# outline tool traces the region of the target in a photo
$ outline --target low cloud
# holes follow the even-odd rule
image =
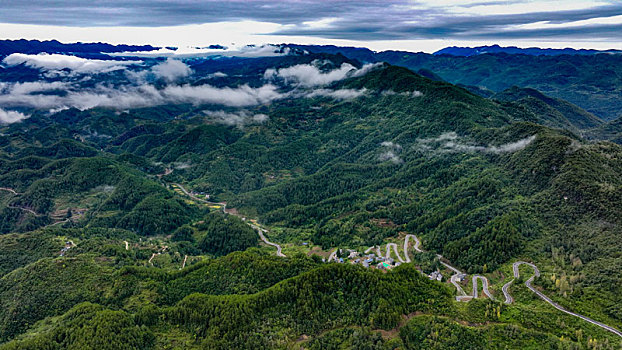
[[[179,85],[168,85],[161,87],[142,82],[138,77],[133,85],[112,86],[101,84],[86,88],[81,87],[79,83],[68,83],[62,82],[0,83],[0,107],[9,108],[22,107],[46,110],[52,113],[71,108],[84,110],[96,107],[112,108],[118,110],[124,110],[168,104],[186,104],[200,105],[209,104],[233,107],[245,107],[268,104],[274,101],[286,98],[307,98],[324,97],[340,100],[346,100],[356,98],[366,94],[368,90],[342,89],[334,90],[330,89],[298,90],[287,92],[279,91],[276,85],[268,84],[258,87],[252,87],[245,85],[234,87],[217,87],[207,84],[194,86],[189,84]]]
[[[134,57],[157,57],[182,58],[194,58],[215,56],[230,57],[243,57],[247,58],[266,57],[271,57],[289,55],[291,51],[289,47],[283,47],[275,45],[261,45],[259,46],[251,45],[246,46],[230,48],[207,48],[187,47],[179,48],[175,50],[166,48],[162,48],[158,50],[137,52],[107,53],[111,56]]]
[[[38,108],[36,109],[60,110],[73,107],[82,110],[98,107],[107,107],[121,110],[173,103],[206,104],[214,104],[235,107],[241,107],[264,104],[285,97],[272,85],[265,85],[257,88],[253,88],[246,85],[234,88],[226,87],[221,88],[207,85],[192,86],[188,85],[174,86],[167,86],[162,89],[157,89],[154,85],[145,84],[136,86],[123,86],[115,88],[101,85],[88,89],[68,89],[62,95],[48,94],[34,94],[32,87],[27,88],[15,85],[5,85],[0,96],[0,106]]]
[[[328,71],[322,71],[321,66],[326,63],[317,60],[309,64],[302,64],[280,69],[267,69],[264,74],[264,79],[269,80],[282,80],[287,84],[295,85],[303,87],[311,87],[325,85],[347,78],[362,76],[380,64],[368,64],[359,69],[348,63],[344,63],[338,68]]]
[[[11,83],[0,82],[0,93],[5,94],[19,94],[17,95],[29,94],[38,92],[61,91],[66,90],[70,85],[64,82],[42,82],[33,82]]]
[[[335,99],[340,100],[347,100],[357,98],[362,96],[366,94],[367,90],[365,89],[356,90],[354,89],[339,89],[335,90],[329,89],[317,89],[312,91],[305,94],[304,97],[310,98],[319,97],[326,97]]]
[[[219,88],[208,85],[192,86],[188,85],[178,86],[167,86],[161,93],[164,98],[171,102],[199,104],[216,104],[239,107],[264,104],[283,97],[284,95],[278,92],[276,86],[268,84],[254,89],[246,84],[236,88],[225,87]]]
[[[422,92],[416,90],[412,91],[400,92],[399,93],[392,90],[385,90],[380,93],[384,96],[393,96],[397,95],[416,98],[424,96]]]
[[[227,112],[220,110],[222,111],[204,111],[205,114],[210,117],[216,122],[227,125],[235,125],[241,127],[252,124],[262,124],[270,118],[264,114],[252,114],[247,111],[243,110],[234,112]]]
[[[225,73],[219,71],[214,73],[208,74],[205,77],[209,79],[217,78],[221,78],[229,76]]]
[[[151,70],[155,76],[164,80],[168,82],[173,82],[178,80],[178,79],[186,77],[192,74],[192,69],[182,61],[169,58],[165,61],[152,67]]]
[[[490,145],[484,146],[472,144],[460,141],[461,138],[454,131],[442,134],[436,138],[431,138],[417,139],[418,149],[424,151],[429,151],[455,153],[473,153],[478,152],[495,154],[510,153],[518,151],[523,149],[536,139],[536,135],[531,136],[514,142],[503,144],[498,146]]]
[[[0,108],[0,124],[10,124],[14,123],[19,122],[31,116],[27,115],[20,112],[15,111],[5,110]]]
[[[104,73],[124,69],[130,65],[143,63],[139,61],[124,61],[106,60],[88,59],[75,56],[56,54],[47,54],[45,53],[34,55],[18,53],[13,53],[5,58],[2,62],[8,66],[15,66],[23,64],[29,67],[48,72],[54,72],[61,75],[63,70],[69,70],[73,73],[82,74]]]
[[[385,161],[389,161],[395,164],[400,164],[404,161],[398,155],[402,150],[402,146],[396,143],[389,141],[385,141],[381,143],[381,152],[378,157],[379,161],[383,162]]]
[[[389,141],[385,141],[381,143],[381,146],[393,149],[397,149],[401,151],[402,150],[402,146],[396,143]]]
[[[174,169],[178,170],[182,170],[187,169],[193,166],[192,165],[192,164],[188,162],[174,162],[173,165]]]

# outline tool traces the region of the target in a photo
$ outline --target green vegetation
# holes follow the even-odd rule
[[[621,329],[622,249],[622,147],[611,142],[588,142],[580,136],[590,127],[590,137],[607,131],[599,119],[575,106],[532,90],[510,89],[488,100],[452,84],[427,78],[400,67],[384,65],[364,75],[339,81],[326,88],[366,89],[355,101],[319,97],[280,100],[245,111],[270,116],[263,124],[231,125],[210,119],[204,111],[215,106],[166,106],[119,113],[104,109],[62,111],[49,117],[36,114],[21,123],[0,128],[0,289],[0,349],[229,349],[233,348],[390,349],[616,349],[620,341],[612,334],[551,308],[517,281],[510,287],[517,302],[511,305],[481,300],[456,304],[452,284],[431,281],[420,273],[440,270],[448,277],[436,254],[441,254],[464,272],[486,274],[497,299],[501,299],[501,286],[511,274],[511,263],[519,259],[537,263],[543,275],[533,283],[562,306]],[[414,261],[386,271],[349,264],[321,263],[335,247],[362,251],[373,245],[402,242],[405,233],[420,236],[426,253],[409,252]],[[252,225],[265,228],[268,239],[281,245],[287,257],[274,256],[274,247],[264,245]],[[259,67],[249,79],[242,74],[231,78],[235,84],[258,83]],[[314,57],[286,57],[282,63],[310,62]],[[341,62],[344,56],[321,56]],[[186,195],[176,183],[194,194]]]
[[[234,216],[218,214],[209,214],[202,222],[197,225],[197,230],[203,232],[202,237],[198,243],[198,247],[207,253],[218,255],[225,255],[231,252],[243,250],[257,245],[258,236],[254,229],[249,226],[240,219]]]
[[[21,341],[10,342],[1,348],[6,349],[30,349],[34,350],[45,349],[87,349],[91,350],[102,349],[108,350],[121,349],[128,349],[145,350],[153,348],[155,336],[147,327],[136,325],[134,318],[122,311],[112,311],[95,304],[83,303],[76,306],[68,312],[54,321],[52,325],[45,325],[46,331]]]

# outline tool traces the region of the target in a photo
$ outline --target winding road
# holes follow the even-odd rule
[[[195,196],[186,190],[181,184],[175,183],[173,185],[177,186],[183,193],[195,200],[208,204],[222,206],[222,209],[224,213],[226,209],[226,202],[212,202]]]
[[[17,206],[9,205],[6,206],[9,208],[22,210],[30,213],[38,217],[43,216],[42,214],[39,214],[32,210],[28,208]],[[21,193],[16,192],[14,189],[5,187],[0,187],[0,190],[12,193],[14,195],[18,195]]]
[[[510,280],[510,281],[503,285],[502,287],[502,291],[504,295],[506,304],[510,304],[513,303],[514,299],[513,298],[510,294],[509,292],[509,288],[513,282],[515,280]]]
[[[394,253],[397,258],[401,263],[405,263],[406,261],[402,259],[403,258],[399,255],[398,250],[397,244],[393,243],[388,243],[386,246],[386,253],[385,257],[388,258],[390,258],[390,251],[392,247]]]
[[[540,276],[540,273],[536,265],[527,262],[520,261],[513,263],[513,271],[515,279],[520,277],[519,266],[523,264],[532,267],[534,273],[525,283],[528,289],[529,289],[539,297],[551,305],[558,310],[573,316],[581,319],[592,324],[600,327],[621,337],[622,337],[622,332],[612,327],[599,322],[587,317],[570,311],[566,309],[552,300],[537,289],[533,287],[532,283],[535,278]]]
[[[263,232],[267,232],[268,231],[258,226],[252,224],[248,224],[257,231],[261,239],[265,244],[276,247],[277,251],[277,256],[284,257],[286,257],[286,255],[282,253],[282,249],[280,245],[272,242],[268,241]]]
[[[13,189],[12,188],[0,187],[0,190],[9,192],[13,194],[14,195],[18,195],[21,194],[17,192]]]
[[[519,266],[524,265],[530,266],[534,270],[534,274],[525,282],[525,286],[543,300],[558,310],[565,313],[583,320],[587,322],[600,327],[622,338],[622,332],[612,327],[582,315],[573,312],[566,309],[552,300],[544,294],[535,288],[532,284],[535,278],[540,276],[540,272],[536,265],[522,261],[518,261],[513,264],[513,269],[514,279],[506,283],[502,287],[502,291],[504,295],[506,304],[510,304],[515,301],[509,292],[509,289],[513,282],[520,277]],[[472,275],[472,294],[468,295],[461,286],[459,282],[466,274],[444,261],[442,255],[437,255],[440,263],[454,273],[449,280],[456,288],[457,292],[456,301],[468,301],[479,296],[478,291],[479,291],[478,280],[481,281],[483,294],[491,300],[495,300],[489,289],[489,282],[486,277],[479,275]],[[400,256],[397,248],[397,244],[393,243],[386,244],[386,258],[390,257],[391,249],[401,263],[412,262],[408,253],[409,240],[415,241],[413,248],[418,253],[424,252],[421,248],[421,242],[415,235],[407,234],[404,239],[403,251],[405,259]],[[285,257],[281,250],[281,246],[267,240],[263,233],[268,231],[260,227],[249,223],[247,223],[257,231],[262,241],[266,244],[277,248],[277,256]],[[187,195],[196,200],[211,204],[223,206],[223,212],[225,211],[226,203],[220,203],[210,202],[194,196],[188,192],[180,184],[175,184]],[[382,257],[380,246],[373,246],[364,251],[366,255],[375,248],[378,256]],[[329,256],[328,261],[336,260],[336,249]],[[11,190],[4,188],[0,188],[0,190]]]
[[[369,254],[369,252],[371,252],[375,247],[376,246],[372,246],[368,248],[364,251],[365,254]]]
[[[10,208],[22,210],[30,213],[38,217],[43,216],[42,214],[39,214],[32,210],[28,208],[16,206],[9,205],[6,207]]]
[[[540,272],[535,264],[522,261],[517,261],[512,265],[514,278],[502,286],[502,291],[504,295],[506,304],[510,304],[515,301],[509,292],[509,289],[513,282],[520,277],[519,266],[526,265],[532,268],[534,273],[525,283],[526,287],[540,298],[558,310],[565,313],[583,320],[587,322],[600,327],[618,336],[622,337],[622,332],[617,329],[587,317],[568,310],[558,304],[541,292],[535,288],[532,284],[535,278],[540,276]],[[479,275],[472,275],[472,294],[468,296],[459,283],[461,277],[466,275],[456,268],[449,264],[443,261],[442,255],[437,255],[440,263],[454,273],[451,277],[450,282],[456,287],[457,293],[456,300],[461,301],[468,301],[474,298],[478,298],[478,279],[482,284],[483,295],[494,301],[495,299],[489,289],[489,282],[486,277]],[[410,263],[410,258],[408,255],[408,245],[410,238],[415,241],[414,251],[423,252],[420,248],[421,242],[415,235],[406,235],[404,242],[404,253],[406,257],[406,261]],[[389,243],[386,248],[388,256],[391,247],[393,247],[395,254],[399,257],[396,247],[394,243]]]
[[[410,255],[409,257],[408,250],[408,244],[411,239],[415,241],[413,248],[416,252],[422,253],[423,252],[420,248],[421,244],[420,240],[414,235],[410,234],[408,234],[405,236],[403,249],[405,257],[406,262],[411,262]]]
[[[484,276],[478,275],[473,275],[472,278],[473,294],[472,294],[474,298],[478,298],[478,281],[479,279],[482,283],[482,288],[483,292],[489,299],[494,300],[496,300],[495,299],[492,295],[489,290],[489,286],[488,281]]]
[[[267,230],[260,227],[256,225],[246,222],[248,225],[257,231],[260,238],[265,244],[275,247],[277,250],[277,256],[286,257],[286,255],[282,253],[282,249],[280,245],[272,242],[268,241],[264,234]],[[226,213],[226,202],[213,202],[197,197],[188,192],[181,184],[175,183],[173,185],[177,186],[183,193],[195,200],[208,204],[221,206],[223,213]]]
[[[182,265],[180,269],[180,270],[184,268],[185,267],[188,256],[189,255],[185,255]]]

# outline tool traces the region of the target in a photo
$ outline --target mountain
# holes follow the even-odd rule
[[[386,63],[366,64],[342,54],[311,53],[254,58],[196,58],[175,62],[155,60],[88,73],[66,67],[62,72],[33,68],[30,84],[6,82],[4,95],[21,98],[18,106],[8,104],[18,98],[1,100],[6,117],[0,127],[0,339],[0,349],[96,349],[368,348],[372,349],[423,348],[534,349],[619,348],[622,344],[615,330],[622,329],[621,256],[622,145],[583,138],[581,131],[603,129],[607,124],[572,104],[521,86],[486,98],[429,74]],[[562,312],[560,308],[587,317],[593,322]],[[479,292],[478,281],[485,281],[484,294]]]
[[[45,53],[59,53],[68,54],[72,53],[91,54],[137,51],[153,51],[160,48],[149,45],[113,45],[105,43],[62,43],[56,40],[43,41],[35,40],[27,40],[21,39],[19,40],[0,40],[0,57],[14,53],[34,54]]]
[[[535,117],[534,122],[553,127],[576,131],[595,128],[603,124],[603,121],[599,118],[575,105],[563,100],[549,97],[534,89],[526,88],[520,88],[515,86],[493,95],[490,97],[500,101],[505,101],[518,103],[533,113]]]
[[[622,144],[622,118],[618,118],[589,131],[587,136],[593,139],[602,140],[609,140],[618,144]]]
[[[565,100],[578,106],[606,121],[618,118],[622,105],[619,98],[622,81],[622,55],[597,52],[589,54],[530,55],[522,53],[488,52],[475,55],[444,55],[395,51],[375,52],[367,49],[329,46],[286,45],[290,47],[315,53],[323,52],[330,53],[338,53],[361,62],[386,62],[416,71],[423,69],[433,72],[443,80],[457,85],[477,87],[499,92],[515,86],[536,89],[549,96]]]
[[[560,49],[545,49],[534,47],[530,48],[506,47],[502,47],[498,45],[492,45],[490,46],[468,47],[447,47],[435,52],[434,55],[470,56],[484,54],[488,53],[493,54],[499,53],[533,55],[536,56],[543,55],[547,56],[566,55],[591,55],[604,53],[611,54],[620,54],[622,51],[618,50],[604,50],[574,49],[570,48]]]

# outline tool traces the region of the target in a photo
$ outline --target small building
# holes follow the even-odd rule
[[[428,276],[430,280],[436,280],[440,281],[442,278],[442,274],[437,270],[438,271],[434,271]]]

